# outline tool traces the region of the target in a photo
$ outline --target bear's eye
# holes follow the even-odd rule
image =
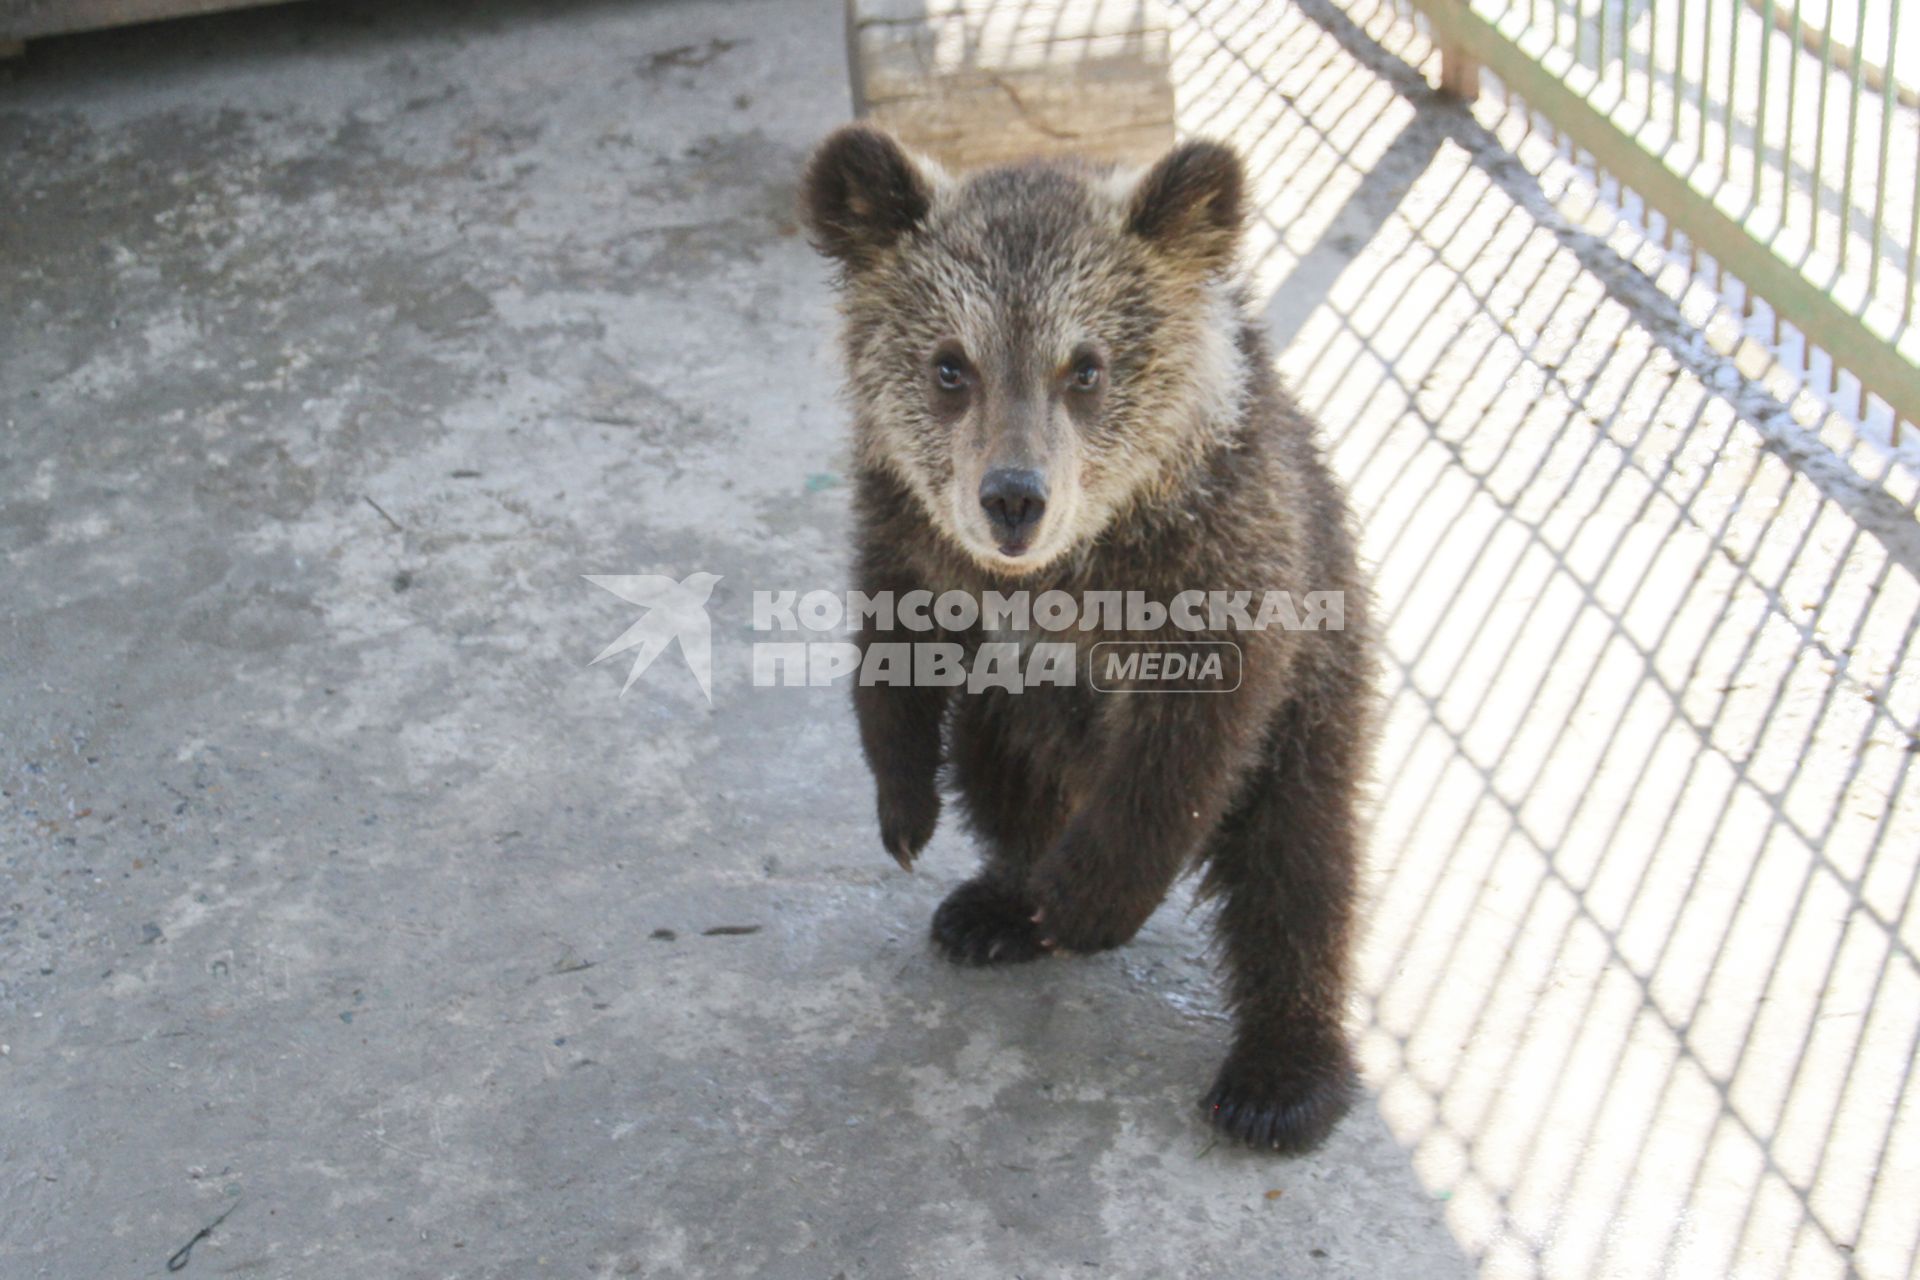
[[[1099,362],[1091,357],[1086,357],[1077,363],[1071,374],[1070,383],[1075,390],[1086,392],[1094,391],[1100,384],[1102,372]]]
[[[936,381],[942,390],[955,391],[962,389],[966,382],[966,372],[959,360],[953,356],[943,355],[936,358],[934,368]]]

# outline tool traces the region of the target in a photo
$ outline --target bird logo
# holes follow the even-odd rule
[[[721,576],[697,571],[678,582],[664,575],[582,575],[590,582],[632,604],[640,606],[647,611],[589,664],[594,665],[630,649],[638,649],[621,692],[622,698],[659,654],[677,639],[683,655],[708,702],[711,706],[711,626],[705,607],[715,585],[721,580]]]

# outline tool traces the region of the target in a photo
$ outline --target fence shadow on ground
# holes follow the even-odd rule
[[[1381,751],[1371,934],[1363,960],[1365,1059],[1384,1114],[1461,1240],[1493,1275],[1907,1276],[1916,1261],[1920,1122],[1911,1067],[1920,1028],[1914,873],[1920,850],[1920,680],[1904,669],[1920,613],[1916,527],[1883,493],[1813,441],[1796,449],[1763,393],[1737,383],[1658,290],[1565,214],[1565,173],[1522,166],[1481,119],[1432,95],[1395,49],[1421,47],[1389,8],[1202,0],[1179,7],[1174,49],[1183,132],[1231,137],[1248,151],[1264,201],[1252,248],[1284,366],[1352,489],[1378,579],[1388,661],[1389,728]]]

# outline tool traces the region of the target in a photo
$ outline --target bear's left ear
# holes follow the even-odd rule
[[[818,147],[807,166],[803,183],[804,212],[817,250],[853,268],[862,265],[915,227],[928,215],[934,192],[934,180],[890,135],[867,126],[853,125],[839,129]]]
[[[1209,273],[1223,269],[1231,263],[1238,246],[1244,218],[1244,171],[1237,153],[1223,144],[1199,139],[1182,144],[1160,159],[1135,187],[1129,201],[1126,228],[1168,254]]]

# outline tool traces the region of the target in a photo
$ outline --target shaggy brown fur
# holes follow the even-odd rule
[[[841,265],[845,349],[857,435],[858,586],[864,591],[1137,591],[1165,603],[1184,590],[1344,591],[1344,630],[1160,633],[1163,640],[1232,639],[1243,649],[1244,679],[1232,694],[1096,693],[1085,678],[1092,644],[1147,635],[1083,630],[1029,637],[1080,645],[1080,683],[1007,692],[871,686],[855,691],[862,741],[876,779],[882,841],[907,866],[936,827],[943,776],[984,849],[983,869],[949,896],[933,918],[933,940],[954,961],[989,964],[1115,947],[1131,939],[1186,868],[1203,867],[1202,893],[1213,899],[1236,1034],[1204,1106],[1220,1130],[1256,1146],[1297,1153],[1317,1146],[1348,1107],[1356,1086],[1344,1019],[1360,850],[1356,805],[1369,755],[1374,674],[1366,598],[1346,504],[1320,455],[1315,426],[1276,382],[1267,345],[1232,278],[1244,198],[1238,157],[1215,143],[1186,143],[1144,174],[1041,163],[950,178],[876,131],[852,126],[824,142],[805,176],[806,212],[818,247]],[[1018,473],[1041,486],[1045,510],[1026,525],[1011,523],[987,500],[994,476]],[[860,643],[1006,638],[869,628]]]

